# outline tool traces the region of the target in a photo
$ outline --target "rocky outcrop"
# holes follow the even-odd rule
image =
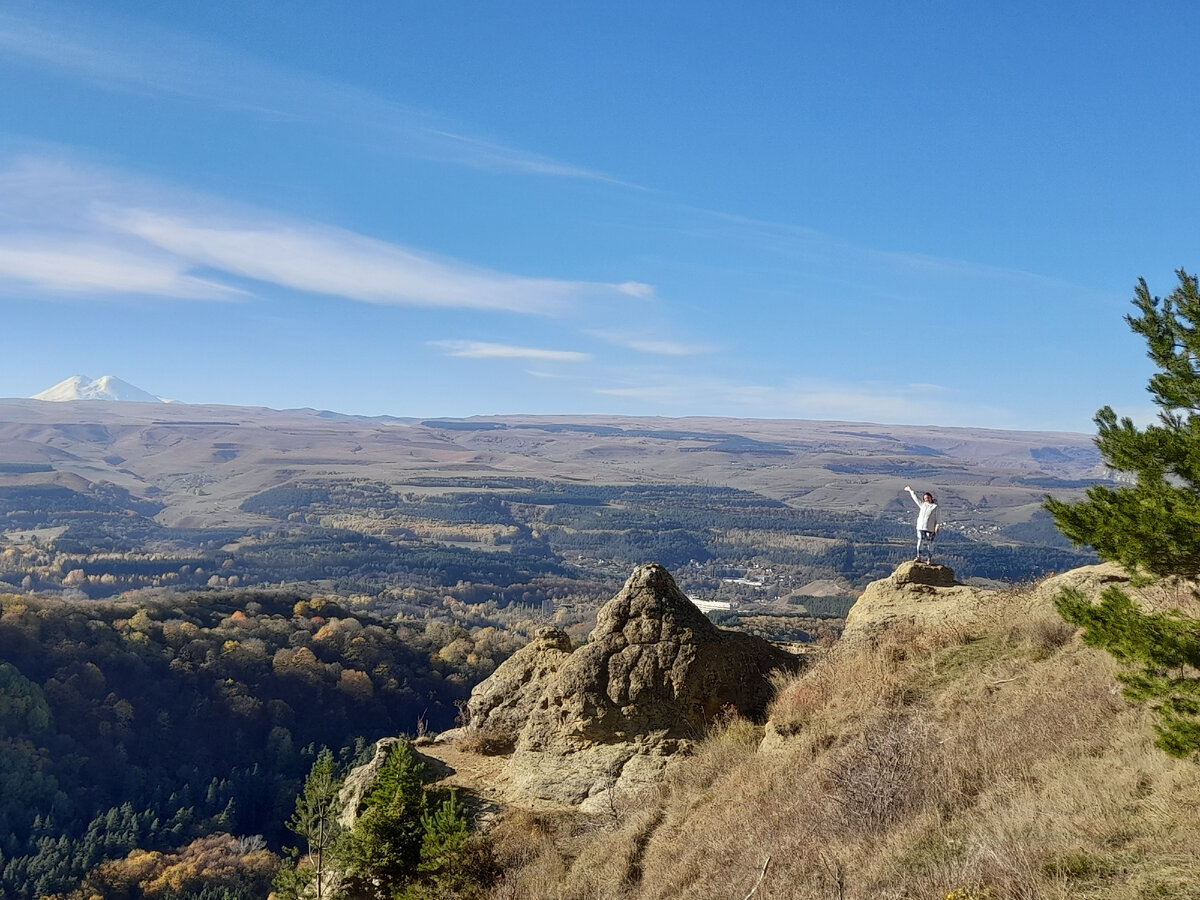
[[[848,612],[842,640],[852,640],[868,637],[879,630],[903,623],[927,626],[954,622],[969,621],[975,617],[981,604],[990,592],[985,589],[969,587],[956,582],[954,571],[946,566],[914,561],[903,562],[889,577],[870,583]]]
[[[551,680],[571,654],[571,641],[566,632],[548,626],[540,630],[532,641],[499,666],[496,671],[474,689],[467,704],[468,724],[455,735],[461,738],[474,738],[474,744],[496,753],[512,752],[521,731],[529,720],[535,706]]]
[[[448,775],[447,767],[439,759],[421,753],[416,747],[423,739],[412,741],[403,737],[385,737],[377,741],[372,759],[353,768],[347,775],[338,793],[338,822],[343,828],[352,829],[358,817],[363,801],[375,783],[383,766],[399,745],[406,744],[424,781],[435,781]]]
[[[1114,585],[1124,588],[1128,587],[1130,579],[1128,572],[1116,563],[1101,563],[1093,565],[1081,567],[1056,575],[1051,576],[1038,583],[1030,594],[1030,605],[1050,607],[1055,597],[1065,588],[1075,588],[1090,596],[1098,598],[1105,588]],[[1156,585],[1154,591],[1138,591],[1143,594],[1158,594],[1161,590],[1162,585]]]
[[[1142,583],[1121,566],[1110,562],[1080,567],[1057,575],[1051,575],[1029,588],[1008,588],[1001,591],[959,584],[950,568],[913,561],[901,564],[890,577],[870,583],[848,613],[842,640],[852,641],[877,634],[882,629],[903,623],[925,627],[949,624],[972,624],[992,617],[997,596],[1003,594],[1006,614],[1033,617],[1049,616],[1057,620],[1054,600],[1064,588],[1074,588],[1098,602],[1105,589],[1111,586],[1119,587],[1141,606],[1150,611],[1180,610],[1200,617],[1200,602],[1194,599],[1194,582],[1163,579]]]
[[[404,738],[388,737],[380,739],[376,744],[374,757],[369,761],[356,767],[348,774],[339,791],[338,799],[339,809],[338,822],[346,830],[352,829],[357,818],[360,805],[374,783],[382,767],[396,746],[404,742]]]
[[[800,660],[760,639],[716,628],[680,591],[670,574],[659,565],[639,565],[620,592],[601,609],[587,644],[571,654],[547,682],[518,737],[507,771],[513,797],[530,802],[579,804],[585,808],[605,806],[614,795],[636,789],[657,778],[670,759],[704,735],[707,725],[728,709],[750,717],[762,715],[771,696],[770,674],[777,669],[797,669]]]
[[[1038,584],[1030,594],[1029,603],[1031,609],[1052,608],[1054,600],[1063,588],[1075,588],[1098,603],[1107,587],[1119,587],[1143,609],[1149,612],[1179,611],[1187,617],[1200,618],[1200,581],[1168,577],[1160,579],[1133,578],[1125,568],[1115,563],[1107,562],[1082,567],[1047,578]]]

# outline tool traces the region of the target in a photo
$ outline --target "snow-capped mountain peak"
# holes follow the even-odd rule
[[[75,375],[35,395],[31,399],[57,402],[83,400],[96,400],[134,402],[169,402],[109,374],[95,380],[83,375]]]

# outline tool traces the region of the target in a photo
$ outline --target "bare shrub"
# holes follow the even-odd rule
[[[810,721],[818,710],[823,706],[827,699],[819,684],[801,678],[793,681],[782,688],[777,695],[770,711],[770,718],[778,732],[787,735],[796,734]]]
[[[930,725],[919,715],[896,712],[887,716],[841,752],[823,773],[822,782],[831,823],[842,833],[882,832],[919,808],[927,798],[927,786],[935,775],[930,766],[931,756]]]
[[[728,777],[730,773],[753,758],[762,737],[762,728],[742,717],[731,709],[709,725],[707,738],[697,745],[692,756],[669,771],[666,782],[678,791],[689,793]]]
[[[1043,866],[1040,836],[1027,833],[1019,833],[998,829],[977,831],[968,841],[961,870],[958,876],[962,883],[987,886],[992,896],[1014,900],[1039,900],[1044,894],[1046,883],[1042,875]]]
[[[717,716],[707,723],[705,735],[706,739],[719,739],[745,745],[751,749],[756,746],[761,736],[760,728],[751,721],[740,714],[736,707],[726,703]]]
[[[238,837],[236,845],[236,854],[243,855],[261,850],[266,849],[267,845],[262,835],[254,835]]]
[[[644,857],[648,846],[665,817],[665,810],[658,798],[651,798],[637,806],[629,807],[618,822],[614,822],[603,834],[584,843],[571,866],[571,884],[581,897],[620,896],[641,885],[644,875]]]
[[[1067,622],[1057,615],[1046,614],[1022,619],[1019,624],[1016,633],[1025,639],[1038,654],[1046,654],[1058,649],[1070,642],[1077,630],[1076,626]]]
[[[956,619],[933,624],[920,624],[913,622],[896,623],[873,633],[870,644],[874,652],[890,662],[897,662],[923,657],[949,646],[964,643],[974,638],[979,630],[977,625]]]
[[[561,896],[562,885],[567,881],[571,861],[574,856],[572,841],[575,835],[575,817],[564,814],[542,813],[529,810],[513,809],[505,815],[489,833],[494,858],[504,874],[490,895],[495,900],[534,900]]]
[[[456,726],[461,727],[469,726],[471,722],[471,714],[467,698],[459,698],[454,701],[454,705],[456,709],[456,715],[454,721]]]
[[[515,747],[514,741],[510,736],[485,728],[479,729],[467,729],[465,733],[454,741],[455,748],[462,752],[473,753],[486,756],[498,756],[512,753]]]

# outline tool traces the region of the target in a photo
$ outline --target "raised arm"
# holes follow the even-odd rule
[[[919,508],[922,504],[922,501],[910,486],[906,485],[904,489],[908,492],[914,503],[918,505]]]

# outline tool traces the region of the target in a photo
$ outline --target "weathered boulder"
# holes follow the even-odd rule
[[[538,700],[552,678],[571,654],[571,638],[559,629],[548,627],[540,630],[531,642],[516,652],[473,690],[467,704],[468,720],[466,727],[456,732],[459,737],[469,739],[474,736],[479,744],[486,746],[493,752],[511,752],[521,731],[526,724]]]
[[[637,567],[620,592],[600,610],[588,643],[569,656],[538,698],[522,731],[507,770],[513,794],[519,799],[597,807],[610,802],[613,791],[628,792],[656,779],[670,759],[703,736],[709,723],[728,710],[752,717],[762,715],[772,694],[770,674],[777,669],[796,670],[801,660],[758,638],[717,628],[683,595],[666,569],[653,563]]]
[[[890,577],[897,585],[913,584],[940,587],[950,587],[957,584],[954,570],[944,565],[914,561],[907,561],[900,564]]]
[[[852,640],[868,637],[881,629],[904,623],[926,626],[969,621],[977,617],[980,608],[990,591],[960,584],[955,579],[955,571],[945,566],[908,560],[900,565],[891,576],[870,583],[848,612],[842,639]]]

